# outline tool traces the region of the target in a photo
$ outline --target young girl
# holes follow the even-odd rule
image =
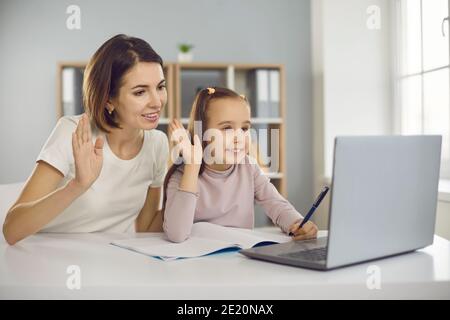
[[[189,237],[193,223],[199,221],[204,221],[230,227],[253,228],[254,222],[254,201],[262,206],[270,219],[286,233],[293,232],[293,240],[300,240],[316,238],[318,228],[309,220],[302,228],[298,229],[299,224],[303,218],[287,200],[282,197],[261,170],[257,164],[252,164],[248,156],[249,146],[248,132],[251,126],[250,117],[250,107],[245,97],[225,88],[206,88],[199,92],[193,104],[188,129],[191,139],[180,123],[176,119],[170,124],[169,131],[173,134],[177,133],[179,150],[183,160],[181,164],[174,164],[167,173],[164,185],[164,217],[163,228],[169,239],[174,242],[182,242]],[[194,135],[194,125],[201,125],[201,136],[204,137],[207,130],[223,134],[225,142],[212,154],[215,161],[207,161],[206,151],[212,142],[200,141],[199,135]],[[219,141],[216,135],[215,142]]]

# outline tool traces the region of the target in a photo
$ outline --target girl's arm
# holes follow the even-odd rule
[[[254,179],[255,187],[255,201],[263,207],[266,213],[274,223],[282,229],[286,233],[293,232],[293,240],[303,240],[315,238],[317,237],[318,228],[313,222],[309,221],[300,229],[298,229],[303,217],[277,190],[266,176],[264,175],[259,167],[255,165]]]
[[[176,171],[170,178],[167,188],[167,198],[164,211],[164,217],[163,228],[170,241],[181,242],[185,240],[189,237],[193,223],[198,195],[198,190],[197,188],[200,168],[203,154],[201,142],[197,135],[194,136],[194,144],[191,143],[186,131],[180,122],[176,119],[170,123],[169,128],[170,135],[178,142],[178,147],[184,162],[184,169],[181,179]]]
[[[189,237],[194,220],[195,211],[198,197],[197,186],[198,180],[199,166],[191,165],[185,165],[183,174],[180,179],[178,171],[172,175],[167,187],[167,198],[164,213],[164,218],[163,227],[164,231],[170,240],[174,242],[183,242]]]
[[[63,177],[62,173],[52,166],[42,161],[38,162],[32,174],[28,180],[20,196],[13,206],[8,211],[3,227],[3,233],[8,244],[12,245],[26,237],[37,232],[64,210],[76,199],[88,189],[97,178],[101,170],[103,158],[102,152],[103,144],[102,138],[98,138],[94,146],[91,140],[91,132],[89,122],[85,114],[80,121],[75,132],[72,134],[72,145],[76,171],[75,178],[70,181],[64,186],[57,188]]]
[[[271,182],[268,177],[264,175],[259,166],[255,165],[253,166],[254,173],[255,202],[262,206],[265,212],[275,225],[279,226],[285,233],[289,233],[291,225],[303,219],[303,216],[282,196]]]

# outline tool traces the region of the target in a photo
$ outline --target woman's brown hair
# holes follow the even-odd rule
[[[115,118],[114,111],[111,115],[106,108],[107,101],[117,95],[122,82],[123,76],[135,65],[139,62],[152,62],[159,63],[163,68],[163,60],[146,41],[138,38],[128,36],[123,34],[119,34],[106,41],[94,54],[87,65],[85,70],[83,82],[83,103],[86,112],[94,122],[97,128],[105,132],[109,132],[108,128],[120,128]]]
[[[207,129],[207,115],[208,107],[213,100],[225,98],[243,99],[248,105],[248,102],[245,96],[241,95],[230,89],[219,87],[212,87],[210,88],[204,88],[198,92],[194,100],[190,114],[188,129],[191,144],[194,144],[194,134],[198,134],[202,142],[202,150],[206,148],[208,142],[202,139]],[[164,180],[163,211],[163,215],[167,199],[167,188],[170,179],[177,169],[184,165],[182,162],[178,164],[173,164],[169,169]],[[194,129],[195,123],[197,123],[201,121],[201,132],[195,132]],[[204,172],[205,164],[203,157],[199,172],[199,176]]]

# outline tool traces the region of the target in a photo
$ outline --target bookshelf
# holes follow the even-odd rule
[[[158,128],[167,133],[168,123],[174,118],[180,119],[183,124],[187,124],[190,110],[197,91],[205,87],[220,86],[227,87],[234,90],[240,94],[244,94],[250,102],[252,110],[252,127],[256,129],[264,142],[270,142],[270,135],[275,128],[278,133],[278,145],[276,146],[279,157],[276,170],[271,170],[261,162],[260,154],[264,154],[270,157],[273,153],[269,146],[262,142],[263,151],[259,145],[254,145],[252,149],[266,175],[270,178],[274,185],[283,196],[287,197],[285,162],[285,78],[283,65],[277,64],[210,63],[175,63],[167,62],[164,67],[164,73],[166,78],[168,95],[168,102],[161,115]],[[67,114],[78,114],[73,112],[83,110],[80,105],[74,108],[69,105],[80,103],[82,79],[80,84],[80,76],[83,72],[87,62],[60,62],[57,69],[57,118]],[[260,83],[266,84],[261,79],[267,79],[270,86],[266,88],[270,95],[269,101],[274,97],[273,104],[267,106],[260,102],[264,101],[264,85],[260,86]]]

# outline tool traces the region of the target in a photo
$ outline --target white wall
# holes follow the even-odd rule
[[[439,201],[438,204],[436,220],[436,224],[435,233],[440,236],[450,240],[450,202],[448,201]]]
[[[334,137],[338,135],[351,135],[394,134],[396,117],[393,99],[392,80],[394,67],[393,58],[395,36],[390,32],[394,22],[393,2],[389,0],[314,0],[311,7],[312,33],[314,127],[314,163],[315,195],[319,192],[322,186],[330,183],[333,155]],[[436,221],[436,234],[450,240],[450,202],[441,195],[438,202]],[[366,9],[373,4],[381,9],[381,30],[369,30],[366,25],[367,14]],[[329,198],[328,196],[315,215],[315,221],[323,230],[328,227]]]
[[[391,94],[390,15],[389,0],[348,0],[344,1],[328,0],[312,1],[313,64],[314,102],[314,157],[315,190],[317,194],[323,184],[328,182],[331,175],[333,155],[334,138],[338,135],[372,135],[392,133]],[[377,5],[381,11],[381,28],[373,31],[367,27],[366,22],[369,16],[366,11],[370,5]],[[324,229],[328,223],[328,203],[325,203],[316,215],[316,222]]]

